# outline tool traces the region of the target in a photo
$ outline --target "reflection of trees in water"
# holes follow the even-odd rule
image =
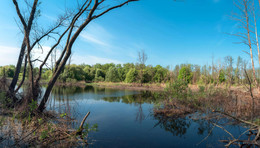
[[[137,112],[136,117],[136,121],[139,121],[140,123],[145,119],[145,115],[143,111],[142,105],[140,102]]]
[[[154,116],[156,117],[154,118],[158,120],[158,123],[155,124],[154,127],[160,126],[161,128],[166,129],[164,130],[170,132],[175,136],[180,136],[180,137],[184,135],[185,134],[186,134],[188,128],[190,127],[191,123],[191,122],[184,117],[178,118],[171,118],[160,115],[156,115],[158,116]]]
[[[108,102],[121,102],[125,104],[135,104],[133,105],[137,106],[136,119],[136,121],[139,121],[140,123],[145,119],[145,115],[143,109],[143,104],[145,103],[149,104],[156,103],[162,100],[163,99],[162,95],[164,95],[160,92],[142,91],[140,93],[132,95],[128,95],[117,97],[105,97],[101,99]]]
[[[136,119],[136,121],[139,121],[140,123],[145,119],[145,115],[143,111],[142,104],[144,103],[143,100],[144,100],[142,95],[143,93],[140,95],[136,95],[135,98],[138,108],[137,106]],[[146,98],[148,98],[147,96]]]
[[[208,135],[209,133],[212,135],[213,135],[213,131],[212,133],[211,130],[213,126],[211,123],[211,121],[203,120],[194,120],[192,121],[197,123],[199,127],[198,128],[197,134],[199,135],[203,135],[206,131]]]
[[[178,136],[180,137],[186,134],[187,131],[191,125],[197,123],[198,127],[197,130],[197,134],[200,135],[204,135],[206,131],[208,135],[210,133],[213,126],[209,121],[205,120],[193,120],[189,119],[186,117],[166,117],[162,115],[158,114],[157,114],[154,118],[159,121],[153,126],[155,127],[159,126],[159,127],[164,129],[166,131],[171,132],[174,136]],[[213,134],[212,132],[211,135]]]
[[[143,91],[138,94],[130,95],[121,96],[117,97],[105,97],[101,99],[108,102],[121,102],[127,104],[133,104],[137,105],[141,104],[146,103],[150,104],[158,102],[158,101],[163,99],[163,97],[161,97],[160,93],[157,92]]]
[[[143,104],[145,103],[150,104],[159,102],[164,99],[163,94],[162,92],[142,91],[141,91],[136,94],[130,95],[126,95],[130,93],[130,94],[134,92],[133,91],[125,90],[125,93],[123,90],[119,90],[106,88],[102,88],[90,86],[86,86],[85,88],[81,87],[75,87],[71,86],[69,87],[55,87],[52,92],[52,98],[54,99],[50,99],[50,104],[52,104],[52,108],[51,106],[49,107],[53,109],[58,107],[58,111],[61,112],[65,110],[68,113],[72,112],[71,111],[70,105],[70,101],[74,101],[80,99],[77,97],[75,100],[75,96],[77,96],[80,94],[87,93],[101,95],[101,97],[97,97],[94,99],[100,99],[109,102],[120,102],[126,104],[133,104],[137,107],[136,116],[136,121],[142,122],[145,118],[145,116],[143,108]],[[102,97],[102,95],[106,96],[107,95],[111,95],[114,97]],[[63,108],[63,110],[60,109]]]
[[[84,87],[70,86],[57,86],[53,88],[52,93],[53,94],[58,95],[62,93],[60,92],[65,92],[66,94],[71,95],[81,93],[86,93],[103,94],[112,94],[119,91],[119,90],[114,89],[104,88],[89,86]]]

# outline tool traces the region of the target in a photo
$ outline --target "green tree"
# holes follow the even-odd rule
[[[116,67],[110,67],[107,73],[106,74],[106,81],[109,82],[119,82],[119,75],[117,70]]]
[[[86,80],[85,79],[85,73],[81,67],[73,64],[74,65],[70,65],[69,70],[69,72],[68,77],[72,79],[74,79],[78,81]]]
[[[119,81],[124,81],[126,77],[126,72],[122,66],[121,64],[117,64],[116,66],[118,73]]]
[[[50,79],[52,75],[52,71],[51,70],[47,70],[43,72],[45,73],[42,74],[42,79],[47,80],[49,80]]]
[[[95,77],[95,81],[98,82],[104,81],[105,79],[105,75],[104,71],[100,69],[96,69]]]
[[[222,83],[226,81],[225,76],[225,74],[223,70],[220,70],[219,74],[219,78],[218,78],[220,83]]]
[[[95,76],[95,69],[88,65],[86,66],[85,67],[83,70],[85,73],[85,81],[88,82],[92,82],[94,80]]]
[[[186,83],[190,83],[192,79],[193,73],[192,75],[191,69],[185,66],[181,68],[179,72],[178,79],[181,80],[185,81]]]
[[[5,72],[5,76],[8,77],[13,77],[15,72],[15,66],[13,65],[7,65],[9,66],[4,66],[0,68],[0,75],[3,76]]]
[[[158,65],[154,68],[155,70],[156,71],[154,76],[153,79],[154,82],[159,83],[163,82],[167,74],[168,70],[159,65]]]
[[[126,77],[125,82],[130,83],[132,83],[136,81],[136,77],[138,76],[137,70],[135,68],[131,68],[127,74]]]

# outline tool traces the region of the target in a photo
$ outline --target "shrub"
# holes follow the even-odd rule
[[[105,75],[105,74],[101,69],[97,69],[96,71],[95,78],[95,82],[97,82],[104,81]]]
[[[222,83],[226,81],[224,71],[222,70],[220,70],[218,80],[219,78],[219,82]]]
[[[45,71],[42,75],[42,79],[46,80],[50,80],[52,76],[52,71],[50,70]]]
[[[185,81],[185,83],[189,84],[191,82],[192,78],[192,74],[191,70],[187,67],[182,67],[179,72],[178,79],[184,81]]]
[[[205,86],[199,86],[199,92],[203,93],[205,90]]]
[[[176,99],[181,99],[179,100],[187,99],[189,92],[190,92],[188,88],[188,83],[186,81],[180,80],[175,81],[174,83],[170,83],[168,87],[166,89],[167,93],[172,97]]]
[[[136,81],[136,78],[138,74],[136,69],[135,68],[131,68],[127,74],[126,77],[125,82],[128,83],[132,83]]]
[[[111,82],[119,82],[120,80],[119,79],[119,75],[117,70],[116,67],[110,67],[107,73],[106,74],[106,81]]]

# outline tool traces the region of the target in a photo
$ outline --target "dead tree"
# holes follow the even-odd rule
[[[142,85],[143,81],[143,76],[144,78],[143,74],[144,75],[145,64],[147,60],[147,55],[144,50],[142,50],[138,52],[138,60],[137,58],[138,63],[139,73],[138,74],[141,85]]]
[[[104,0],[85,0],[72,19],[69,25],[66,29],[63,34],[58,40],[58,41],[49,52],[44,61],[47,61],[51,52],[52,52],[55,47],[55,46],[59,45],[60,41],[65,35],[66,33],[66,41],[65,46],[59,58],[56,63],[54,72],[51,79],[49,81],[45,92],[39,106],[38,107],[38,111],[42,112],[45,108],[46,102],[47,102],[52,89],[54,85],[62,71],[68,60],[72,52],[72,48],[74,43],[82,31],[87,27],[89,23],[114,9],[119,8],[131,2],[137,1],[139,0],[128,0],[120,3],[120,4],[109,7],[104,10],[104,6],[101,4],[103,4],[108,1]],[[83,14],[87,14],[87,17],[85,18],[83,23],[79,23],[79,18],[82,18]],[[41,77],[42,76],[38,76],[40,80]],[[76,26],[77,22],[79,24]],[[40,75],[41,71],[39,74]]]
[[[253,10],[252,8],[252,13],[254,20],[255,35],[256,41],[257,50],[258,56],[258,60],[260,66],[260,51],[259,44],[258,35],[257,26],[257,22],[255,12],[255,8],[254,1],[252,2],[252,6]]]
[[[137,1],[139,0],[126,0],[122,2],[118,2],[119,4],[109,7],[105,3],[109,1],[103,0],[84,0],[80,7],[77,9],[76,13],[66,20],[70,24],[66,26],[62,26],[64,19],[61,19],[58,24],[46,32],[42,33],[42,36],[38,37],[31,45],[31,30],[33,22],[36,16],[36,12],[38,8],[38,0],[34,0],[31,9],[30,16],[27,23],[23,15],[21,13],[17,0],[13,0],[16,10],[18,16],[21,22],[23,30],[24,36],[24,41],[26,48],[26,52],[27,58],[25,64],[27,64],[29,68],[29,96],[26,96],[25,102],[30,103],[32,99],[37,100],[39,93],[39,85],[42,75],[42,70],[46,64],[50,56],[55,49],[60,45],[61,41],[65,41],[64,47],[57,61],[56,61],[52,77],[48,83],[46,90],[40,103],[38,107],[38,111],[42,112],[48,99],[52,89],[54,85],[65,66],[72,52],[72,48],[74,43],[80,34],[88,25],[92,21],[100,17],[114,9],[119,8],[131,2]],[[55,39],[56,43],[53,45],[44,59],[41,63],[39,67],[39,72],[37,76],[33,73],[33,65],[32,54],[31,52],[36,45],[44,38],[50,34],[56,29],[62,25],[61,31],[63,29],[62,33],[56,33],[58,34]],[[23,76],[23,81],[25,76],[25,75],[26,65]],[[18,90],[23,82],[18,86]],[[14,89],[11,87],[12,91]],[[82,18],[86,16],[86,18]]]
[[[233,15],[233,19],[237,21],[239,21],[238,22],[240,26],[239,26],[243,31],[236,34],[232,34],[234,35],[240,38],[241,38],[241,42],[238,42],[247,45],[249,52],[244,51],[249,54],[251,59],[253,74],[254,83],[258,86],[258,83],[256,78],[254,61],[253,56],[254,58],[253,51],[253,43],[251,34],[254,32],[251,30],[252,6],[252,1],[250,0],[239,0],[233,3],[238,8],[239,12],[240,13],[234,13]]]
[[[41,31],[41,29],[34,27],[36,23],[36,19],[38,16],[37,14],[38,10],[39,2],[38,0],[34,0],[32,6],[28,6],[31,4],[27,3],[25,4],[31,9],[29,18],[27,19],[25,15],[22,15],[21,10],[17,1],[18,0],[13,0],[13,3],[16,9],[16,12],[20,20],[22,27],[21,26],[24,35],[24,39],[18,60],[17,69],[16,67],[16,72],[19,76],[19,73],[21,69],[22,60],[25,53],[26,52],[25,64],[24,66],[23,77],[21,83],[19,84],[17,89],[15,91],[14,89],[17,84],[18,76],[15,75],[10,86],[9,87],[9,92],[14,96],[22,86],[25,78],[26,69],[28,63],[29,69],[29,89],[26,97],[24,97],[26,102],[29,103],[33,100],[32,99],[36,100],[38,98],[39,92],[39,86],[36,78],[36,81],[34,80],[35,76],[33,69],[34,69],[33,64],[34,60],[35,61],[39,59],[33,60],[32,59],[32,55],[31,53],[34,48],[36,45],[40,45],[41,40],[42,40],[47,37],[50,37],[50,34],[56,34],[58,33],[54,32],[56,30],[62,26],[63,26],[63,22],[70,17],[66,14],[59,18],[57,23],[49,29],[45,31]],[[32,29],[36,30],[36,34],[32,34]]]
[[[33,22],[35,18],[36,9],[38,2],[38,0],[35,0],[34,4],[33,2],[33,6],[30,13],[29,19],[25,19],[23,15],[22,15],[18,4],[16,0],[13,0],[13,2],[15,6],[17,14],[20,20],[23,27],[24,38],[22,44],[19,57],[18,56],[18,61],[16,67],[15,73],[11,83],[9,87],[9,90],[10,94],[13,94],[15,86],[16,86],[18,79],[21,67],[25,52],[26,46],[29,40],[26,38],[28,38],[31,31]],[[14,102],[16,101],[15,98],[16,97],[12,97]],[[25,21],[28,20],[27,22]]]

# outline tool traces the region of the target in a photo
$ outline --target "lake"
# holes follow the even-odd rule
[[[48,110],[54,110],[59,113],[63,113],[67,112],[71,117],[76,119],[78,122],[71,123],[72,127],[77,128],[85,114],[90,111],[91,113],[87,120],[90,125],[98,124],[98,131],[90,133],[88,138],[90,143],[89,147],[109,148],[108,147],[118,148],[149,147],[159,148],[176,147],[222,147],[225,145],[217,140],[229,139],[229,135],[220,128],[216,127],[212,130],[213,126],[210,121],[198,118],[194,119],[194,117],[199,117],[204,114],[197,113],[183,117],[175,118],[165,118],[161,116],[153,116],[153,109],[163,98],[160,92],[143,91],[123,90],[88,86],[84,88],[76,87],[56,87],[53,91],[47,107]],[[217,122],[230,132],[237,137],[247,129],[235,124],[233,125],[227,124],[231,121],[227,119],[222,119]],[[207,135],[208,137],[206,140],[202,141]]]

